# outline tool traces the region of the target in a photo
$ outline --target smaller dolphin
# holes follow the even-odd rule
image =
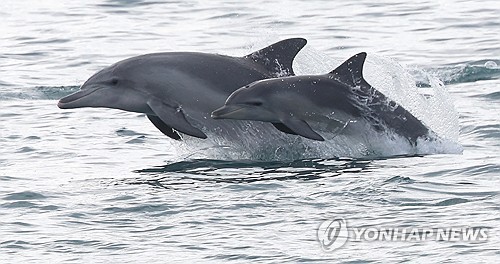
[[[352,57],[330,73],[323,75],[312,75],[285,77],[256,81],[237,90],[228,97],[224,106],[212,112],[212,119],[229,119],[250,120],[270,122],[279,130],[285,133],[299,135],[313,140],[324,141],[324,137],[311,128],[310,124],[313,124],[325,133],[338,132],[350,127],[349,124],[364,121],[368,123],[375,130],[379,132],[390,130],[408,139],[412,144],[416,144],[416,139],[428,135],[428,129],[416,118],[401,106],[388,98],[367,83],[362,74],[366,53],[362,52]]]

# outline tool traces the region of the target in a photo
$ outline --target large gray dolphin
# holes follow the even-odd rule
[[[301,38],[294,38],[281,41],[243,57],[235,57],[213,54],[189,52],[175,52],[148,54],[130,58],[116,63],[98,72],[91,77],[81,86],[80,91],[60,99],[58,106],[62,109],[68,109],[86,107],[101,107],[119,109],[132,112],[145,113],[153,124],[166,135],[177,140],[181,139],[179,132],[198,138],[207,138],[206,131],[213,131],[222,133],[238,133],[232,125],[238,122],[227,120],[214,120],[210,118],[210,113],[225,102],[228,96],[239,87],[261,79],[295,75],[292,68],[292,62],[296,55],[306,45],[306,40]],[[270,126],[264,123],[256,123],[255,126]]]
[[[310,139],[323,141],[324,137],[311,128],[310,124],[314,124],[325,132],[341,132],[358,122],[366,121],[374,130],[381,132],[388,129],[408,139],[411,143],[415,144],[417,138],[426,136],[429,130],[416,118],[401,106],[388,98],[367,83],[362,74],[366,53],[359,53],[346,61],[336,69],[325,75],[312,75],[285,77],[257,81],[235,91],[228,98],[225,105],[213,112],[211,117],[218,119],[256,120],[273,123],[278,130],[286,133],[300,135]]]

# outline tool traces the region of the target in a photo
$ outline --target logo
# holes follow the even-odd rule
[[[378,241],[383,242],[398,241],[414,243],[421,243],[427,241],[446,241],[451,242],[455,241],[484,242],[488,240],[489,235],[488,233],[489,229],[484,227],[459,226],[441,227],[378,227],[374,226],[362,227],[348,227],[345,219],[341,217],[337,217],[332,220],[323,221],[319,226],[317,230],[317,238],[323,250],[329,252],[337,249],[345,245],[348,240],[370,242]]]
[[[327,220],[321,223],[317,231],[317,237],[319,242],[321,246],[324,251],[332,251],[341,247],[347,242],[349,235],[345,218],[336,218],[332,220]]]

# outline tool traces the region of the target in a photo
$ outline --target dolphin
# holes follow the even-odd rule
[[[162,132],[169,137],[178,140],[182,139],[183,134],[199,138],[207,138],[206,132],[235,133],[234,121],[224,120],[214,120],[210,118],[210,113],[225,102],[228,96],[239,87],[258,80],[294,75],[292,63],[296,55],[306,45],[306,40],[302,38],[293,38],[280,41],[243,57],[234,57],[215,54],[191,52],[176,52],[156,53],[137,56],[123,60],[101,70],[93,75],[81,86],[79,91],[59,100],[58,107],[62,109],[69,109],[85,107],[98,107],[111,108],[146,114],[149,120]],[[251,125],[260,126],[270,126],[263,123]],[[246,129],[241,125],[241,130]]]
[[[339,133],[363,121],[376,131],[381,132],[390,130],[406,138],[415,146],[418,137],[425,137],[429,131],[427,127],[409,112],[395,102],[391,100],[371,86],[363,77],[362,72],[367,53],[362,52],[350,58],[328,74],[283,77],[256,81],[237,90],[230,95],[223,106],[212,112],[212,118],[220,119],[254,120],[272,123],[277,129],[285,133],[299,135],[309,139],[321,141],[326,139],[312,128],[311,123],[325,133]]]

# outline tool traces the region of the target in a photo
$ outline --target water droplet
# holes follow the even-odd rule
[[[485,67],[489,69],[493,69],[498,67],[497,63],[493,61],[487,61],[484,65]]]

